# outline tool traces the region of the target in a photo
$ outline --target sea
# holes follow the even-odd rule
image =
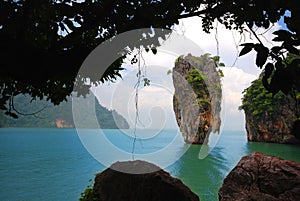
[[[146,130],[137,131],[83,129],[79,130],[73,129],[58,129],[16,128],[0,128],[0,201],[77,201],[87,186],[93,185],[95,174],[99,173],[116,161],[137,160],[145,160],[156,164],[175,177],[180,179],[204,201],[211,201],[218,200],[218,192],[226,175],[232,170],[242,157],[253,152],[259,152],[298,162],[300,163],[300,146],[268,143],[247,142],[246,131],[223,131],[219,134],[212,134],[209,145],[189,145],[184,143],[180,133],[176,130],[162,130],[158,131]]]

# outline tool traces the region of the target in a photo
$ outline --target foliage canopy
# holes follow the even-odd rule
[[[266,73],[263,79],[263,84],[267,89],[275,94],[280,90],[287,94],[293,87],[299,87],[299,81],[300,71],[298,67],[300,60],[296,59],[286,66],[281,63],[286,63],[285,52],[300,55],[297,48],[300,44],[299,38],[300,34],[300,8],[297,0],[176,0],[85,0],[81,1],[71,0],[2,0],[0,4],[0,48],[1,52],[0,85],[0,109],[6,110],[9,115],[14,116],[13,97],[19,94],[28,94],[35,98],[46,98],[56,105],[65,100],[67,96],[71,94],[74,85],[84,85],[86,77],[76,78],[80,66],[89,53],[98,45],[116,35],[133,29],[148,28],[148,33],[141,32],[141,43],[147,50],[151,49],[155,54],[159,37],[166,38],[164,29],[170,29],[180,19],[195,16],[202,17],[202,29],[207,32],[213,29],[213,22],[216,20],[230,29],[237,29],[243,32],[246,28],[256,36],[254,28],[259,27],[269,28],[270,24],[277,22],[283,16],[287,30],[279,30],[273,33],[277,37],[273,40],[282,42],[282,46],[276,46],[269,49],[260,40],[255,44],[244,44],[240,56],[253,50],[257,52],[256,65],[261,68],[265,68]],[[113,80],[120,76],[121,65],[126,55],[123,55],[106,70],[103,76],[93,80],[91,84],[98,84],[107,80]],[[161,32],[153,33],[153,27],[161,28]],[[273,61],[265,65],[268,58]],[[287,10],[291,15],[284,16]],[[143,34],[152,37],[143,38]],[[9,107],[4,106],[8,102]]]

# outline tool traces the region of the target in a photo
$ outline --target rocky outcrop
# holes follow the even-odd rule
[[[59,128],[74,128],[74,125],[67,122],[63,119],[56,119],[56,121],[52,123],[55,123],[56,127]]]
[[[172,74],[175,91],[173,99],[173,107],[178,125],[186,143],[200,144],[204,144],[208,143],[208,137],[211,132],[219,132],[221,121],[220,116],[222,92],[221,87],[220,76],[217,70],[215,61],[206,54],[199,57],[195,57],[190,54],[186,56],[182,56],[177,59]]]
[[[172,177],[166,172],[154,165],[144,161],[131,161],[127,162],[117,162],[103,172],[96,175],[95,181],[92,193],[93,193],[93,200],[102,201],[164,201],[168,200],[177,201],[199,201],[198,196],[194,193],[178,179]],[[131,172],[133,174],[125,173],[127,172]]]
[[[286,95],[281,92],[279,92],[274,96],[267,91],[262,84],[261,78],[255,80],[250,87],[246,89],[243,99],[243,105],[239,108],[245,111],[246,124],[247,136],[249,141],[267,142],[282,143],[299,143],[299,142],[292,133],[293,124],[299,115],[300,111],[298,105],[299,104],[294,95],[295,94],[290,94]]]
[[[300,164],[295,162],[286,160],[256,152],[242,158],[235,168],[233,169],[225,179],[223,184],[219,192],[219,200],[222,201],[237,201],[235,200],[244,201],[252,200],[259,201],[300,200]]]
[[[256,121],[254,115],[249,112],[245,112],[246,124],[246,128],[248,141],[263,142],[282,143],[291,144],[295,144],[300,142],[296,139],[294,135],[292,135],[292,130],[293,124],[296,118],[293,111],[288,105],[284,105],[278,110],[283,114],[279,116],[275,115],[268,115],[267,113],[261,117],[260,121]]]

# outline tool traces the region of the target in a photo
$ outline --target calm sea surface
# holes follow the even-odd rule
[[[82,130],[79,138],[75,129],[2,129],[0,131],[0,201],[75,201],[79,199],[80,195],[88,185],[92,184],[89,180],[94,179],[94,175],[106,168],[93,157],[84,146],[80,138],[86,132],[87,136],[92,136],[84,142],[93,141],[95,146],[90,151],[95,149],[102,150],[105,146],[96,142],[98,132],[91,130]],[[184,144],[181,138],[174,140],[174,134],[177,131],[165,130],[158,135],[142,140],[135,141],[135,148],[134,152],[138,154],[144,154],[157,152],[160,157],[155,156],[157,161],[164,161],[168,158],[177,157],[179,159],[164,169],[174,176],[179,178],[205,201],[210,201],[217,200],[217,193],[221,185],[224,178],[243,156],[253,152],[257,151],[295,161],[300,162],[300,146],[259,143],[248,143],[246,139],[246,135],[244,131],[223,131],[216,145],[209,144],[210,153],[202,159],[199,159],[199,153],[202,146],[198,145],[189,146]],[[109,141],[120,149],[130,153],[132,152],[133,139],[129,136],[125,135],[119,130],[104,130],[104,134]],[[100,157],[100,161],[108,157],[104,163],[113,159],[109,150],[105,150],[104,154]],[[167,149],[162,148],[169,144],[173,144]],[[158,151],[164,149],[162,155]],[[184,154],[183,150],[187,150]]]

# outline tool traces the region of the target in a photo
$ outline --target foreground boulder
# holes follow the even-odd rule
[[[224,201],[234,201],[238,200],[243,201],[249,200],[262,201],[262,200],[267,201],[291,200],[300,201],[300,164],[295,162],[286,160],[256,152],[248,156],[243,157],[237,165],[225,179],[223,184],[219,192],[219,200]]]
[[[194,193],[178,179],[171,177],[170,174],[162,170],[158,167],[147,162],[141,161],[131,161],[127,162],[118,162],[114,164],[109,168],[102,172],[96,175],[93,191],[94,200],[101,201],[165,201],[169,200],[176,201],[199,201],[198,196]],[[127,172],[136,173],[131,175]],[[153,170],[157,170],[154,173]]]

